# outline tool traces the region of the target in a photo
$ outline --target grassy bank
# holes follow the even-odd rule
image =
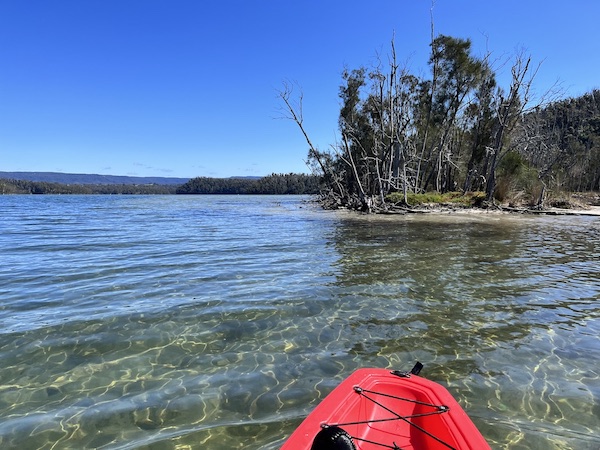
[[[403,194],[397,192],[387,196],[386,201],[396,207],[423,208],[448,207],[455,208],[504,208],[543,209],[548,208],[579,209],[600,206],[600,193],[596,192],[573,193],[559,192],[547,192],[544,199],[543,208],[533,198],[517,194],[500,200],[496,200],[492,203],[486,201],[486,196],[484,192],[470,192],[466,193],[456,192],[441,193],[433,192],[419,194],[409,193],[406,197],[406,202]]]

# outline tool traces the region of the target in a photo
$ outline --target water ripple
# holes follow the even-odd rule
[[[0,444],[1,448],[206,449],[236,448],[277,449],[305,415],[353,369],[370,366],[408,368],[417,358],[426,364],[425,375],[448,386],[496,449],[596,449],[600,445],[595,430],[600,429],[600,327],[599,224],[590,218],[536,218],[484,216],[370,217],[323,212],[295,197],[250,197],[2,196],[0,232]]]

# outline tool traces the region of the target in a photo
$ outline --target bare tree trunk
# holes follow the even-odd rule
[[[302,106],[303,94],[300,92],[296,107],[292,102],[291,97],[293,90],[292,86],[288,83],[284,83],[283,90],[277,92],[279,97],[283,102],[286,108],[283,117],[287,119],[292,120],[298,125],[309,147],[309,157],[313,158],[318,164],[325,178],[330,179],[336,189],[338,194],[343,198],[344,190],[336,176],[331,171],[331,170],[324,162],[319,151],[315,148],[306,131],[303,124],[303,117]]]
[[[536,207],[539,209],[544,209],[544,204],[546,189],[546,185],[543,180],[540,179],[541,183],[542,183],[542,187],[537,203]]]
[[[369,200],[368,200],[360,178],[358,172],[356,165],[354,161],[348,139],[344,132],[342,135],[344,147],[346,151],[347,156],[352,169],[355,180],[359,188],[360,192],[360,198],[363,208],[367,210],[367,212],[371,212],[371,205]]]
[[[531,61],[531,57],[525,58],[523,54],[518,54],[511,69],[512,75],[512,79],[508,98],[504,99],[501,97],[498,103],[497,120],[497,130],[493,148],[491,148],[492,155],[489,167],[489,172],[487,180],[486,193],[488,201],[493,201],[496,184],[496,170],[501,160],[507,152],[505,148],[505,140],[509,137],[517,123],[522,117],[524,111],[529,104],[531,86],[537,70],[536,69],[527,81],[525,78],[529,72],[529,68]]]
[[[431,120],[433,102],[438,75],[438,62],[437,58],[434,58],[433,65],[433,71],[432,76],[431,89],[429,97],[429,101],[422,146],[419,159],[417,163],[416,179],[417,186],[426,191],[426,187],[427,181],[423,187],[420,180],[421,174],[421,165],[424,159],[425,150],[426,150]],[[433,11],[435,2],[432,0],[430,12],[431,30],[431,44],[432,46],[435,39],[435,31],[433,16]]]

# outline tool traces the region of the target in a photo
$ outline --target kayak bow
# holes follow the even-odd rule
[[[382,449],[423,450],[483,450],[491,448],[468,416],[447,390],[439,384],[416,375],[422,366],[418,363],[411,373],[376,369],[358,369],[328,395],[300,425],[283,445],[282,450],[378,450]]]

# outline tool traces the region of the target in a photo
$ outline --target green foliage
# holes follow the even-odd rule
[[[440,121],[447,120],[454,120],[459,108],[463,103],[464,98],[474,87],[481,74],[484,67],[484,62],[470,54],[471,48],[471,41],[467,39],[454,38],[449,36],[441,35],[433,41],[430,62],[432,69],[436,71],[437,80],[437,88],[434,92],[434,101],[432,107]]]
[[[149,194],[269,194],[316,194],[320,192],[321,186],[319,177],[311,175],[289,173],[291,174],[274,174],[260,178],[207,178],[203,177],[195,178],[180,186],[170,185],[163,185],[103,184],[69,185],[58,183],[23,181],[25,180],[8,180],[0,179],[0,194],[128,194],[132,195]]]
[[[514,151],[509,151],[499,164],[498,171],[498,176],[516,176],[520,174],[520,173],[528,167],[527,163],[524,159],[518,152]]]
[[[534,72],[530,58],[522,54],[515,54],[510,68],[511,78],[505,89],[497,85],[495,73],[487,59],[472,55],[471,40],[439,35],[431,43],[430,76],[418,77],[397,65],[393,45],[388,69],[380,62],[371,69],[363,68],[344,71],[340,93],[341,105],[339,119],[341,142],[329,152],[311,150],[309,161],[323,176],[327,189],[334,198],[328,204],[370,210],[386,202],[415,204],[451,202],[452,198],[421,193],[433,191],[445,194],[461,189],[465,192],[485,191],[488,200],[512,201],[515,197],[535,205],[541,202],[546,188],[565,188],[572,190],[600,190],[600,91],[594,91],[577,99],[568,99],[529,110]],[[484,201],[477,196],[464,201],[478,204]]]
[[[494,138],[498,121],[494,111],[498,109],[494,103],[499,94],[493,72],[486,61],[471,54],[471,40],[440,35],[431,44],[430,64],[432,71],[430,79],[415,76],[397,65],[394,52],[389,58],[390,68],[385,71],[380,63],[371,70],[363,68],[345,71],[340,89],[341,106],[339,120],[342,141],[330,154],[311,152],[308,159],[319,163],[312,166],[321,168],[330,191],[342,197],[335,204],[365,208],[376,199],[383,203],[387,195],[395,191],[413,193],[436,191],[444,193],[463,187],[465,191],[481,188],[488,174],[495,169],[496,159],[490,164],[492,154],[487,150],[500,141]]]
[[[145,185],[123,184],[68,184],[45,182],[38,182],[22,180],[12,180],[0,179],[0,194],[117,194],[138,195],[161,194],[174,194],[178,186],[172,185],[167,185],[149,184]]]
[[[312,175],[289,173],[291,174],[274,174],[261,178],[216,178],[200,177],[192,179],[177,189],[177,194],[280,194],[284,195],[289,194],[316,194],[320,192],[320,178]]]
[[[513,204],[525,204],[529,206],[536,206],[539,202],[543,187],[542,183],[539,176],[539,171],[533,167],[524,159],[522,155],[515,151],[509,151],[499,164],[497,173],[498,179],[495,192],[495,199],[501,202],[508,201]]]
[[[541,176],[553,188],[570,191],[600,191],[600,90],[594,90],[580,97],[561,100],[531,112],[524,117],[522,134],[518,137],[522,141],[533,135],[533,145],[521,146],[520,153],[531,165],[539,169]]]
[[[471,192],[467,193],[455,192],[440,193],[436,192],[430,192],[428,193],[417,194],[411,193],[407,195],[407,206],[436,205],[448,205],[471,206],[480,206],[486,198],[486,194],[483,192]],[[404,204],[404,196],[400,193],[396,192],[388,195],[385,199],[391,203],[398,204]]]

